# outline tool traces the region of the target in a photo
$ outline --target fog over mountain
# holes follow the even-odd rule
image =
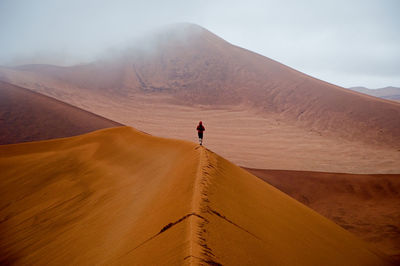
[[[297,1],[287,0],[278,2],[254,0],[236,4],[226,0],[216,2],[208,0],[200,1],[131,1],[124,0],[112,1],[75,0],[62,1],[38,0],[40,1],[2,0],[0,4],[0,32],[2,39],[0,46],[0,65],[16,65],[38,63],[47,63],[59,65],[69,65],[92,61],[106,54],[110,54],[130,45],[150,31],[169,24],[179,22],[189,22],[199,24],[234,44],[264,55],[320,79],[345,87],[349,87],[361,85],[370,88],[377,88],[387,86],[400,86],[400,38],[398,32],[400,24],[396,11],[400,8],[399,2],[391,0],[379,1],[375,0],[363,1]]]
[[[210,127],[214,120],[209,146],[214,150],[228,154],[227,144],[235,140],[225,134],[239,129],[236,134],[244,136],[243,127],[237,127],[238,109],[257,112],[253,115],[243,114],[245,117],[270,119],[259,123],[267,126],[268,134],[257,132],[247,133],[249,144],[241,140],[244,149],[248,150],[256,142],[258,152],[243,153],[243,157],[239,163],[247,165],[249,154],[255,155],[254,161],[271,148],[268,144],[264,148],[260,143],[269,143],[265,138],[271,138],[275,144],[278,138],[282,138],[283,132],[299,132],[297,137],[289,136],[282,141],[297,140],[292,144],[285,144],[285,148],[296,146],[300,137],[308,144],[303,146],[315,147],[315,142],[309,140],[307,136],[325,141],[329,135],[336,144],[324,144],[324,146],[336,146],[344,140],[363,143],[361,147],[353,148],[358,152],[364,145],[385,145],[394,149],[385,161],[398,165],[400,134],[400,107],[398,103],[386,101],[351,91],[311,77],[268,58],[228,43],[208,30],[197,25],[181,23],[170,27],[154,35],[150,35],[140,44],[106,60],[99,60],[92,63],[68,67],[60,67],[48,65],[28,65],[12,68],[0,68],[0,80],[38,92],[123,124],[134,126],[138,129],[151,134],[174,138],[193,140],[193,130],[191,125],[193,119],[206,121]],[[206,114],[200,115],[199,105],[209,108],[224,109],[232,114],[223,119]],[[339,169],[329,169],[329,171],[343,171],[343,166],[335,159],[333,164],[322,165],[340,165]],[[237,159],[237,145],[228,157]],[[279,166],[272,164],[269,169],[288,169],[288,166]],[[262,168],[265,162],[272,162],[264,159],[254,167]],[[279,124],[283,122],[299,128],[288,128]],[[188,121],[183,124],[173,124],[175,119],[181,121]],[[276,135],[271,135],[271,127],[277,128]],[[345,157],[343,150],[349,147],[339,149],[341,158]],[[353,162],[346,172],[354,171]],[[290,166],[296,170],[305,165]],[[232,119],[232,124],[220,123]],[[308,136],[312,132],[317,132],[316,136]],[[319,167],[311,170],[328,170]],[[255,140],[255,136],[260,136],[259,142]],[[151,116],[144,110],[151,110]],[[377,171],[375,167],[367,172]],[[184,107],[191,109],[182,112]],[[244,125],[248,125],[247,118]],[[328,153],[324,147],[324,154]],[[354,159],[354,153],[350,158]]]

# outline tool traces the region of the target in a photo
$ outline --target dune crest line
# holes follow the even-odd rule
[[[206,148],[198,145],[195,149],[199,154],[198,165],[194,182],[193,194],[191,207],[193,213],[199,214],[198,217],[203,217],[207,214],[208,192],[208,186],[210,182],[209,178],[210,174],[207,172],[207,168],[212,169]],[[206,232],[204,228],[205,223],[206,224],[210,222],[205,218],[202,219],[190,219],[189,239],[190,247],[190,254],[184,258],[184,260],[189,259],[193,260],[194,259],[213,265],[221,265],[214,261],[214,255],[211,250],[207,245],[206,240],[204,235]],[[192,260],[190,264],[194,263]]]

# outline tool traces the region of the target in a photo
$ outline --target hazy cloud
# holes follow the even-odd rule
[[[314,0],[300,1],[289,0],[279,1],[239,1],[217,0],[188,1],[178,0],[167,1],[155,0],[140,1],[118,0],[0,0],[0,64],[49,63],[66,65],[91,61],[103,52],[113,48],[123,46],[147,31],[166,24],[177,22],[190,22],[199,24],[232,43],[259,53],[316,77],[345,87],[359,85],[370,87],[400,86],[400,20],[398,14],[400,2],[395,0],[318,1]]]

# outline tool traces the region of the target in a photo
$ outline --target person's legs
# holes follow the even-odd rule
[[[200,145],[202,145],[203,133],[202,132],[198,132],[198,134]]]

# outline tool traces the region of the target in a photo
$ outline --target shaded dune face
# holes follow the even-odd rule
[[[0,187],[0,259],[2,263],[33,264],[86,264],[185,265],[197,264],[228,265],[390,265],[385,257],[337,225],[259,179],[203,147],[188,142],[153,137],[127,127],[120,127],[69,138],[13,145],[0,146],[0,166],[1,170]]]
[[[150,38],[142,40],[146,47],[133,47],[110,59],[72,67],[60,67],[44,65],[33,65],[0,71],[0,78],[18,84],[49,94],[74,104],[79,97],[93,95],[105,95],[113,99],[131,97],[131,104],[134,104],[134,96],[141,95],[165,96],[167,101],[184,105],[231,106],[244,105],[248,108],[255,108],[264,115],[277,114],[299,126],[328,133],[348,139],[399,146],[400,140],[400,104],[357,93],[319,80],[306,75],[268,58],[230,44],[203,28],[189,24],[181,24],[169,28]]]
[[[0,144],[9,144],[21,142],[33,141],[73,136],[104,128],[121,126],[121,124],[94,114],[35,92],[0,81]]]
[[[400,175],[369,175],[330,173],[298,171],[247,169],[248,171],[299,201],[353,233],[357,236],[375,246],[390,256],[400,264]]]

